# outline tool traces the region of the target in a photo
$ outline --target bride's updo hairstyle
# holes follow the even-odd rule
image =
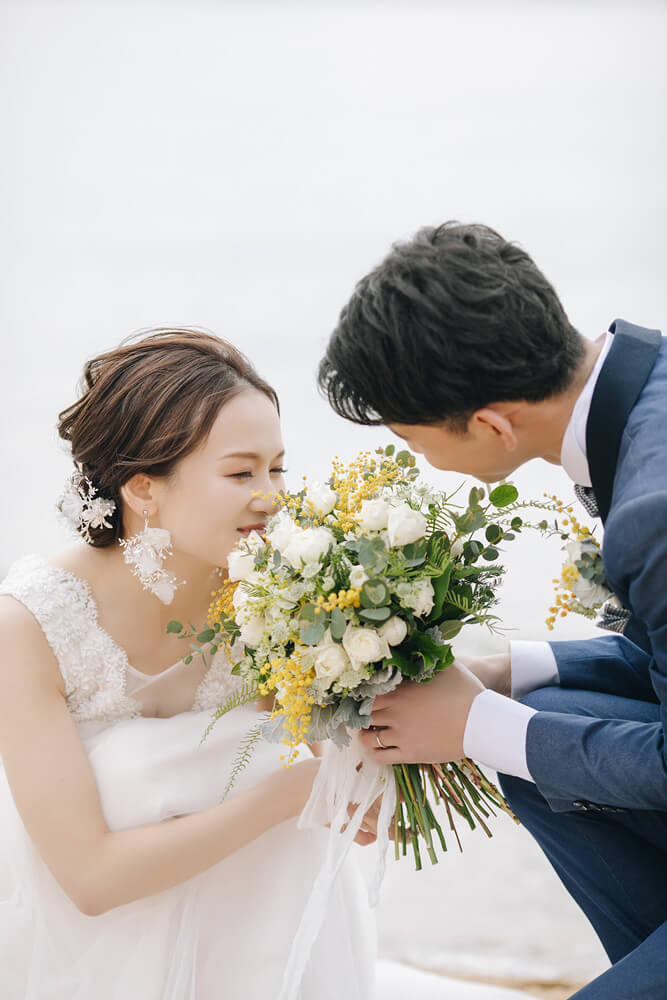
[[[92,546],[107,547],[123,536],[121,488],[134,474],[141,473],[158,478],[170,476],[177,462],[204,442],[222,406],[245,388],[253,388],[265,394],[279,410],[278,398],[272,387],[259,376],[246,357],[228,343],[204,331],[185,329],[155,329],[127,339],[117,348],[87,361],[79,389],[82,398],[59,414],[58,429],[61,438],[70,443],[74,461],[102,497],[116,502],[116,512],[108,519],[113,526],[88,529]]]

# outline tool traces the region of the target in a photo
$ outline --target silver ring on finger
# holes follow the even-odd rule
[[[376,735],[376,742],[379,748],[383,749],[387,749],[387,747],[382,741],[379,734],[377,732]]]

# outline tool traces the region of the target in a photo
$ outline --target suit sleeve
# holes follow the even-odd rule
[[[622,635],[598,636],[589,640],[574,640],[549,643],[557,664],[560,687],[597,691],[640,700],[656,701],[656,695],[650,680],[650,673],[653,666],[653,657]]]
[[[667,810],[667,753],[664,736],[667,713],[667,491],[658,491],[635,498],[611,513],[605,537],[605,561],[610,581],[619,595],[626,595],[633,612],[646,626],[653,657],[627,641],[602,638],[582,643],[553,643],[561,686],[597,685],[596,690],[657,703],[656,723],[579,716],[545,711],[538,712],[529,720],[526,737],[526,762],[537,786],[553,807],[561,809],[578,800],[620,808]],[[642,675],[649,677],[650,690]]]

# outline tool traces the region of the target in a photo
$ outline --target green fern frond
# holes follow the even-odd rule
[[[260,722],[253,726],[243,738],[240,743],[233,762],[230,776],[221,801],[225,801],[233,787],[238,777],[250,762],[255,745],[261,738],[261,729],[263,721],[268,717],[267,713]]]
[[[258,687],[252,683],[246,681],[241,688],[236,691],[220,706],[215,711],[202,737],[200,743],[205,740],[218,720],[231,711],[246,704],[260,699],[262,695]]]

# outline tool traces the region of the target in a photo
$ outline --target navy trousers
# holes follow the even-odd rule
[[[613,964],[611,968],[573,996],[580,1000],[667,1000],[667,812],[630,810],[614,811],[596,809],[595,804],[555,813],[533,783],[512,776],[500,775],[501,786],[514,811],[541,847],[566,888],[590,920]],[[521,700],[535,709],[611,719],[624,719],[654,723],[660,720],[660,705],[594,692],[548,687],[531,693]]]

